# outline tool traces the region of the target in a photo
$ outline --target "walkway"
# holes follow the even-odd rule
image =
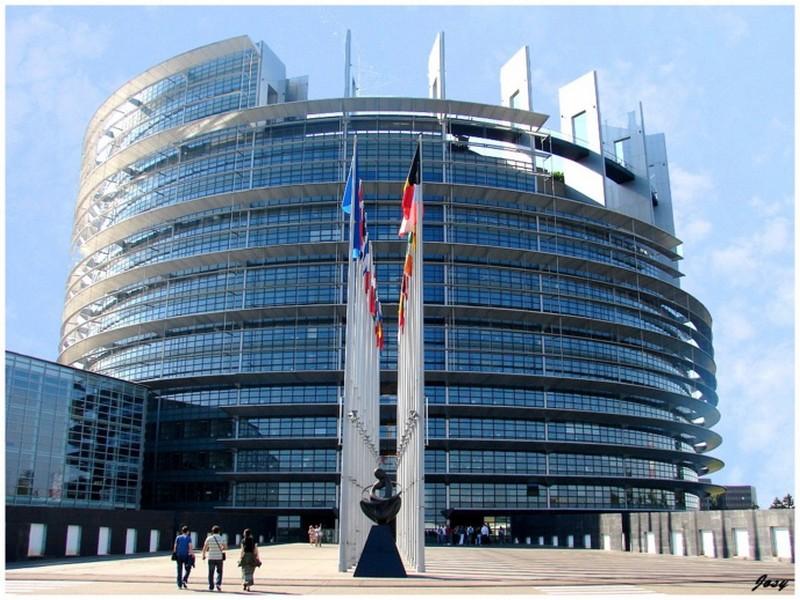
[[[783,594],[795,595],[794,565],[786,562],[651,555],[610,551],[522,548],[430,547],[426,549],[428,568],[424,575],[411,572],[406,580],[353,578],[351,573],[337,572],[338,546],[311,547],[305,544],[268,546],[261,551],[264,564],[256,573],[256,584],[251,593],[349,595],[363,594],[402,595],[412,594],[595,595],[750,594],[760,576],[765,575],[771,580],[787,580]],[[156,556],[151,555],[121,558],[76,559],[47,563],[14,563],[6,570],[6,593],[61,595],[151,594],[185,596],[194,593],[207,593],[205,564],[200,560],[190,579],[188,591],[177,591],[173,565],[167,553]],[[241,588],[235,552],[229,552],[225,567],[224,593],[246,594]],[[778,593],[778,588],[760,589],[756,593]]]

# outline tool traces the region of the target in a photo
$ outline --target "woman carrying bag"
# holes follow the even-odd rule
[[[259,558],[258,547],[249,528],[244,530],[239,563],[242,571],[243,590],[250,591],[250,587],[254,584],[254,574],[255,568],[261,566],[261,562]]]

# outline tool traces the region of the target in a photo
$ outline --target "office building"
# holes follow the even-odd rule
[[[143,386],[6,351],[6,505],[139,509],[144,440],[144,425],[147,389]]]
[[[334,527],[337,511],[346,296],[347,224],[339,205],[356,135],[386,327],[386,349],[382,356],[382,449],[390,469],[395,445],[396,312],[405,242],[398,237],[400,193],[419,134],[422,138],[425,258],[426,522],[482,522],[523,531],[527,517],[555,513],[695,510],[711,486],[697,480],[723,465],[707,453],[722,441],[710,428],[719,420],[710,316],[703,304],[680,288],[680,243],[674,232],[665,137],[645,133],[641,107],[620,127],[606,126],[599,112],[596,74],[590,72],[559,90],[560,121],[549,130],[546,115],[532,111],[528,51],[522,49],[501,69],[499,106],[446,98],[443,37],[438,38],[429,66],[430,98],[355,98],[348,65],[344,98],[309,100],[307,77],[287,77],[284,64],[264,45],[239,36],[178,55],[129,80],[100,107],[87,127],[73,241],[82,258],[73,268],[67,286],[59,362],[146,385],[156,392],[148,411],[143,507],[253,511],[274,520],[279,536],[297,535],[312,522]]]

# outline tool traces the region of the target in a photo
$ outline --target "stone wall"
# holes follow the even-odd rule
[[[109,510],[82,508],[42,507],[20,506],[8,505],[6,509],[6,561],[11,562],[32,558],[43,559],[62,558],[68,555],[67,548],[68,526],[80,527],[77,547],[69,556],[97,556],[99,551],[100,528],[107,529],[109,542],[106,552],[110,555],[171,551],[175,536],[182,523],[187,525],[196,533],[199,547],[212,526],[219,525],[231,544],[245,528],[251,528],[255,537],[262,543],[267,543],[274,538],[276,530],[276,517],[252,512],[222,511],[217,512],[137,510]],[[36,556],[30,556],[30,535],[32,523],[43,527],[43,546]],[[136,531],[131,536],[128,546],[129,530]]]
[[[713,556],[719,558],[740,558],[754,560],[785,560],[794,562],[794,510],[730,510],[679,512],[635,513],[623,514],[623,528],[627,533],[626,547],[632,552],[649,552],[695,556]],[[614,533],[610,529],[606,533]]]

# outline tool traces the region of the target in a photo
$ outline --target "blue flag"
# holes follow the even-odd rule
[[[351,210],[352,200],[354,196],[355,188],[354,180],[357,180],[357,168],[356,155],[354,154],[346,183],[342,200],[342,209],[345,213],[349,214]]]
[[[366,235],[363,210],[363,200],[361,190],[361,183],[358,176],[357,155],[354,146],[354,151],[350,171],[345,186],[342,202],[342,210],[349,215],[352,210],[351,227],[351,255],[353,259],[357,259],[361,257]]]

